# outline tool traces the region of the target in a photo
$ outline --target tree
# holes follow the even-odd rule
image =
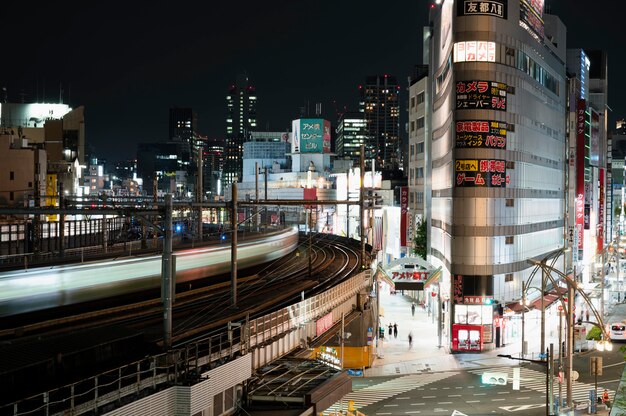
[[[413,254],[414,254],[426,260],[427,252],[427,226],[426,221],[422,220],[417,226],[414,238],[413,239]]]

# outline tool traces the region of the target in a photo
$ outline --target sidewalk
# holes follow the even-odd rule
[[[364,375],[368,377],[377,376],[388,376],[430,371],[435,372],[478,367],[483,366],[512,366],[511,360],[505,358],[497,357],[498,354],[519,354],[521,346],[511,345],[493,350],[480,353],[464,354],[451,354],[448,347],[449,343],[446,336],[442,333],[442,346],[438,347],[437,317],[430,316],[426,310],[417,304],[415,316],[411,316],[411,298],[399,293],[394,295],[383,293],[380,301],[381,309],[385,315],[381,317],[381,324],[385,329],[385,337],[379,350],[378,355],[371,368],[365,370]],[[396,323],[398,327],[398,338],[390,337],[388,331],[388,323]],[[411,331],[413,335],[413,346],[409,348],[408,336]]]

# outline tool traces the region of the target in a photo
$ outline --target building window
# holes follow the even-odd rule
[[[506,164],[506,168],[509,169],[515,169],[515,162],[513,161],[507,161]]]
[[[416,124],[417,122],[417,129],[424,128],[425,123],[424,121],[424,117],[420,117],[419,119],[418,117]]]
[[[506,199],[506,207],[513,207],[514,205],[514,199]]]
[[[12,201],[14,200],[14,193],[12,190],[9,194],[9,198],[11,202]]]
[[[410,156],[412,157],[414,154],[414,145],[410,145]]]
[[[415,131],[415,123],[416,122],[412,121],[410,123],[410,131],[411,133]]]
[[[411,98],[410,103],[410,107],[413,108],[414,108],[416,104],[416,100],[414,96],[412,97]]]
[[[514,243],[514,236],[506,236],[505,239],[505,244],[509,245]]]
[[[509,273],[505,274],[505,282],[513,282],[514,278],[513,279],[513,275],[512,273]]]
[[[10,171],[9,174],[10,178],[9,176],[9,180],[14,180],[14,171]]]
[[[419,204],[423,203],[424,197],[424,196],[423,192],[418,192],[417,195],[417,203]]]
[[[417,104],[420,104],[424,102],[424,92],[420,92],[417,96]]]
[[[420,168],[416,168],[416,178],[424,178],[423,167],[418,167]]]
[[[31,188],[32,188],[33,184],[32,186],[32,182],[28,182],[28,187]]]
[[[416,145],[417,150],[417,154],[425,153],[424,152],[424,142],[418,142]]]

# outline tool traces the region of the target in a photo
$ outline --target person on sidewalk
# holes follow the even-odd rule
[[[415,302],[412,302],[411,307],[412,316],[414,317],[415,313],[416,306]]]
[[[585,311],[585,316],[587,323],[589,320],[590,313],[588,309],[586,310]]]
[[[398,323],[394,323],[393,328],[394,339],[397,338],[398,333],[397,324]]]
[[[610,400],[609,393],[607,389],[604,389],[602,396],[602,403],[605,404],[608,408],[612,407],[610,405]]]
[[[390,323],[389,322],[388,329],[389,337],[391,340],[391,337],[393,329],[393,325]]]
[[[412,331],[411,331],[408,336],[409,346],[409,350],[412,349],[413,336]]]

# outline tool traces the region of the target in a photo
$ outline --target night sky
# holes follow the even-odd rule
[[[87,143],[93,147],[97,156],[113,161],[135,158],[136,143],[166,140],[168,132],[168,109],[173,106],[193,108],[198,114],[198,133],[212,137],[225,137],[226,91],[239,72],[245,71],[257,88],[259,130],[284,131],[307,104],[313,113],[316,102],[321,102],[324,116],[332,120],[337,109],[357,110],[357,88],[368,75],[388,73],[397,76],[404,88],[415,64],[422,63],[422,29],[428,20],[429,1],[423,0],[304,1],[300,0],[266,1],[234,1],[222,2],[116,2],[84,2],[73,8],[65,2],[51,2],[38,6],[30,2],[6,2],[2,8],[2,65],[0,86],[7,86],[10,101],[59,101],[60,83],[64,91],[62,100],[73,107],[85,105]],[[615,119],[626,116],[626,106],[621,98],[626,92],[626,77],[617,76],[626,63],[621,49],[626,38],[622,22],[626,12],[626,2],[613,0],[552,0],[547,2],[553,13],[561,17],[568,29],[568,46],[607,50],[609,63],[609,127],[613,128]]]

